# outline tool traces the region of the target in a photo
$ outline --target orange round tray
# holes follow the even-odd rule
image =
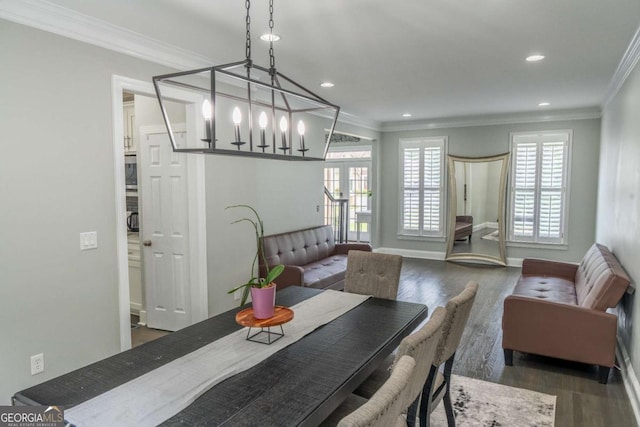
[[[253,327],[268,327],[281,325],[292,320],[294,316],[294,312],[289,308],[281,306],[275,306],[275,312],[273,317],[266,319],[256,319],[253,315],[253,308],[248,308],[241,311],[236,314],[236,322],[242,326]]]

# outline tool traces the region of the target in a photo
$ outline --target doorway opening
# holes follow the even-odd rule
[[[347,241],[354,241],[371,242],[372,194],[371,187],[372,145],[357,145],[353,146],[331,148],[327,155],[324,172],[324,183],[326,188],[335,198],[348,200]]]
[[[140,169],[140,127],[149,121],[143,123],[135,112],[137,108],[135,98],[145,99],[145,103],[149,105],[154,101],[155,92],[151,83],[118,76],[112,76],[112,109],[114,125],[114,148],[116,239],[118,266],[118,279],[120,346],[123,351],[132,347],[132,314],[136,315],[133,326],[149,321],[145,317],[149,289],[155,294],[154,288],[147,286],[150,282],[146,281],[144,270],[146,257],[148,266],[161,250],[152,249],[153,239],[143,239],[145,228],[142,218],[142,201],[146,195],[151,200],[150,186],[137,188],[137,184],[145,182]],[[204,161],[201,156],[189,156],[184,162],[188,168],[185,177],[188,187],[184,196],[186,209],[178,214],[185,214],[188,227],[185,231],[189,257],[183,257],[184,262],[181,266],[186,272],[188,292],[181,295],[189,300],[184,304],[190,309],[185,314],[187,325],[206,319],[208,315],[206,241],[206,225],[204,179]],[[195,108],[199,100],[191,94],[176,90],[171,96],[187,110]],[[129,259],[136,247],[140,252],[137,265],[140,276],[139,301],[134,301],[136,275],[129,271],[137,266]],[[136,189],[131,187],[131,175],[127,183],[127,164],[132,165],[134,156],[136,167]],[[186,120],[185,133],[195,134],[195,123]],[[138,228],[139,238],[131,241],[130,236],[135,233],[134,228]],[[151,217],[157,214],[156,208],[146,209]],[[156,100],[153,104],[155,111],[149,114],[160,114]],[[131,220],[131,214],[137,206],[137,218]],[[163,210],[177,211],[172,204]],[[128,105],[133,97],[133,105]]]

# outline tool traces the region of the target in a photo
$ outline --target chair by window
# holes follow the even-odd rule
[[[348,254],[347,268],[345,279],[345,286],[344,290],[348,292],[375,296],[373,297],[396,300],[402,264],[402,256],[386,254],[351,250]]]

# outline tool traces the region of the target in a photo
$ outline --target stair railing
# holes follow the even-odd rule
[[[334,230],[334,239],[336,243],[346,243],[348,236],[348,199],[339,198],[335,198],[331,192],[325,187],[324,189],[325,209],[324,213],[325,225],[332,225]]]

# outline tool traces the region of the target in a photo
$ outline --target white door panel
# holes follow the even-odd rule
[[[141,172],[142,200],[142,240],[148,245],[143,245],[144,284],[146,293],[147,321],[149,327],[174,331],[191,324],[189,260],[187,189],[187,174],[185,154],[172,152],[167,133],[150,133],[141,135],[139,150]],[[186,133],[176,132],[177,142],[184,138]]]

